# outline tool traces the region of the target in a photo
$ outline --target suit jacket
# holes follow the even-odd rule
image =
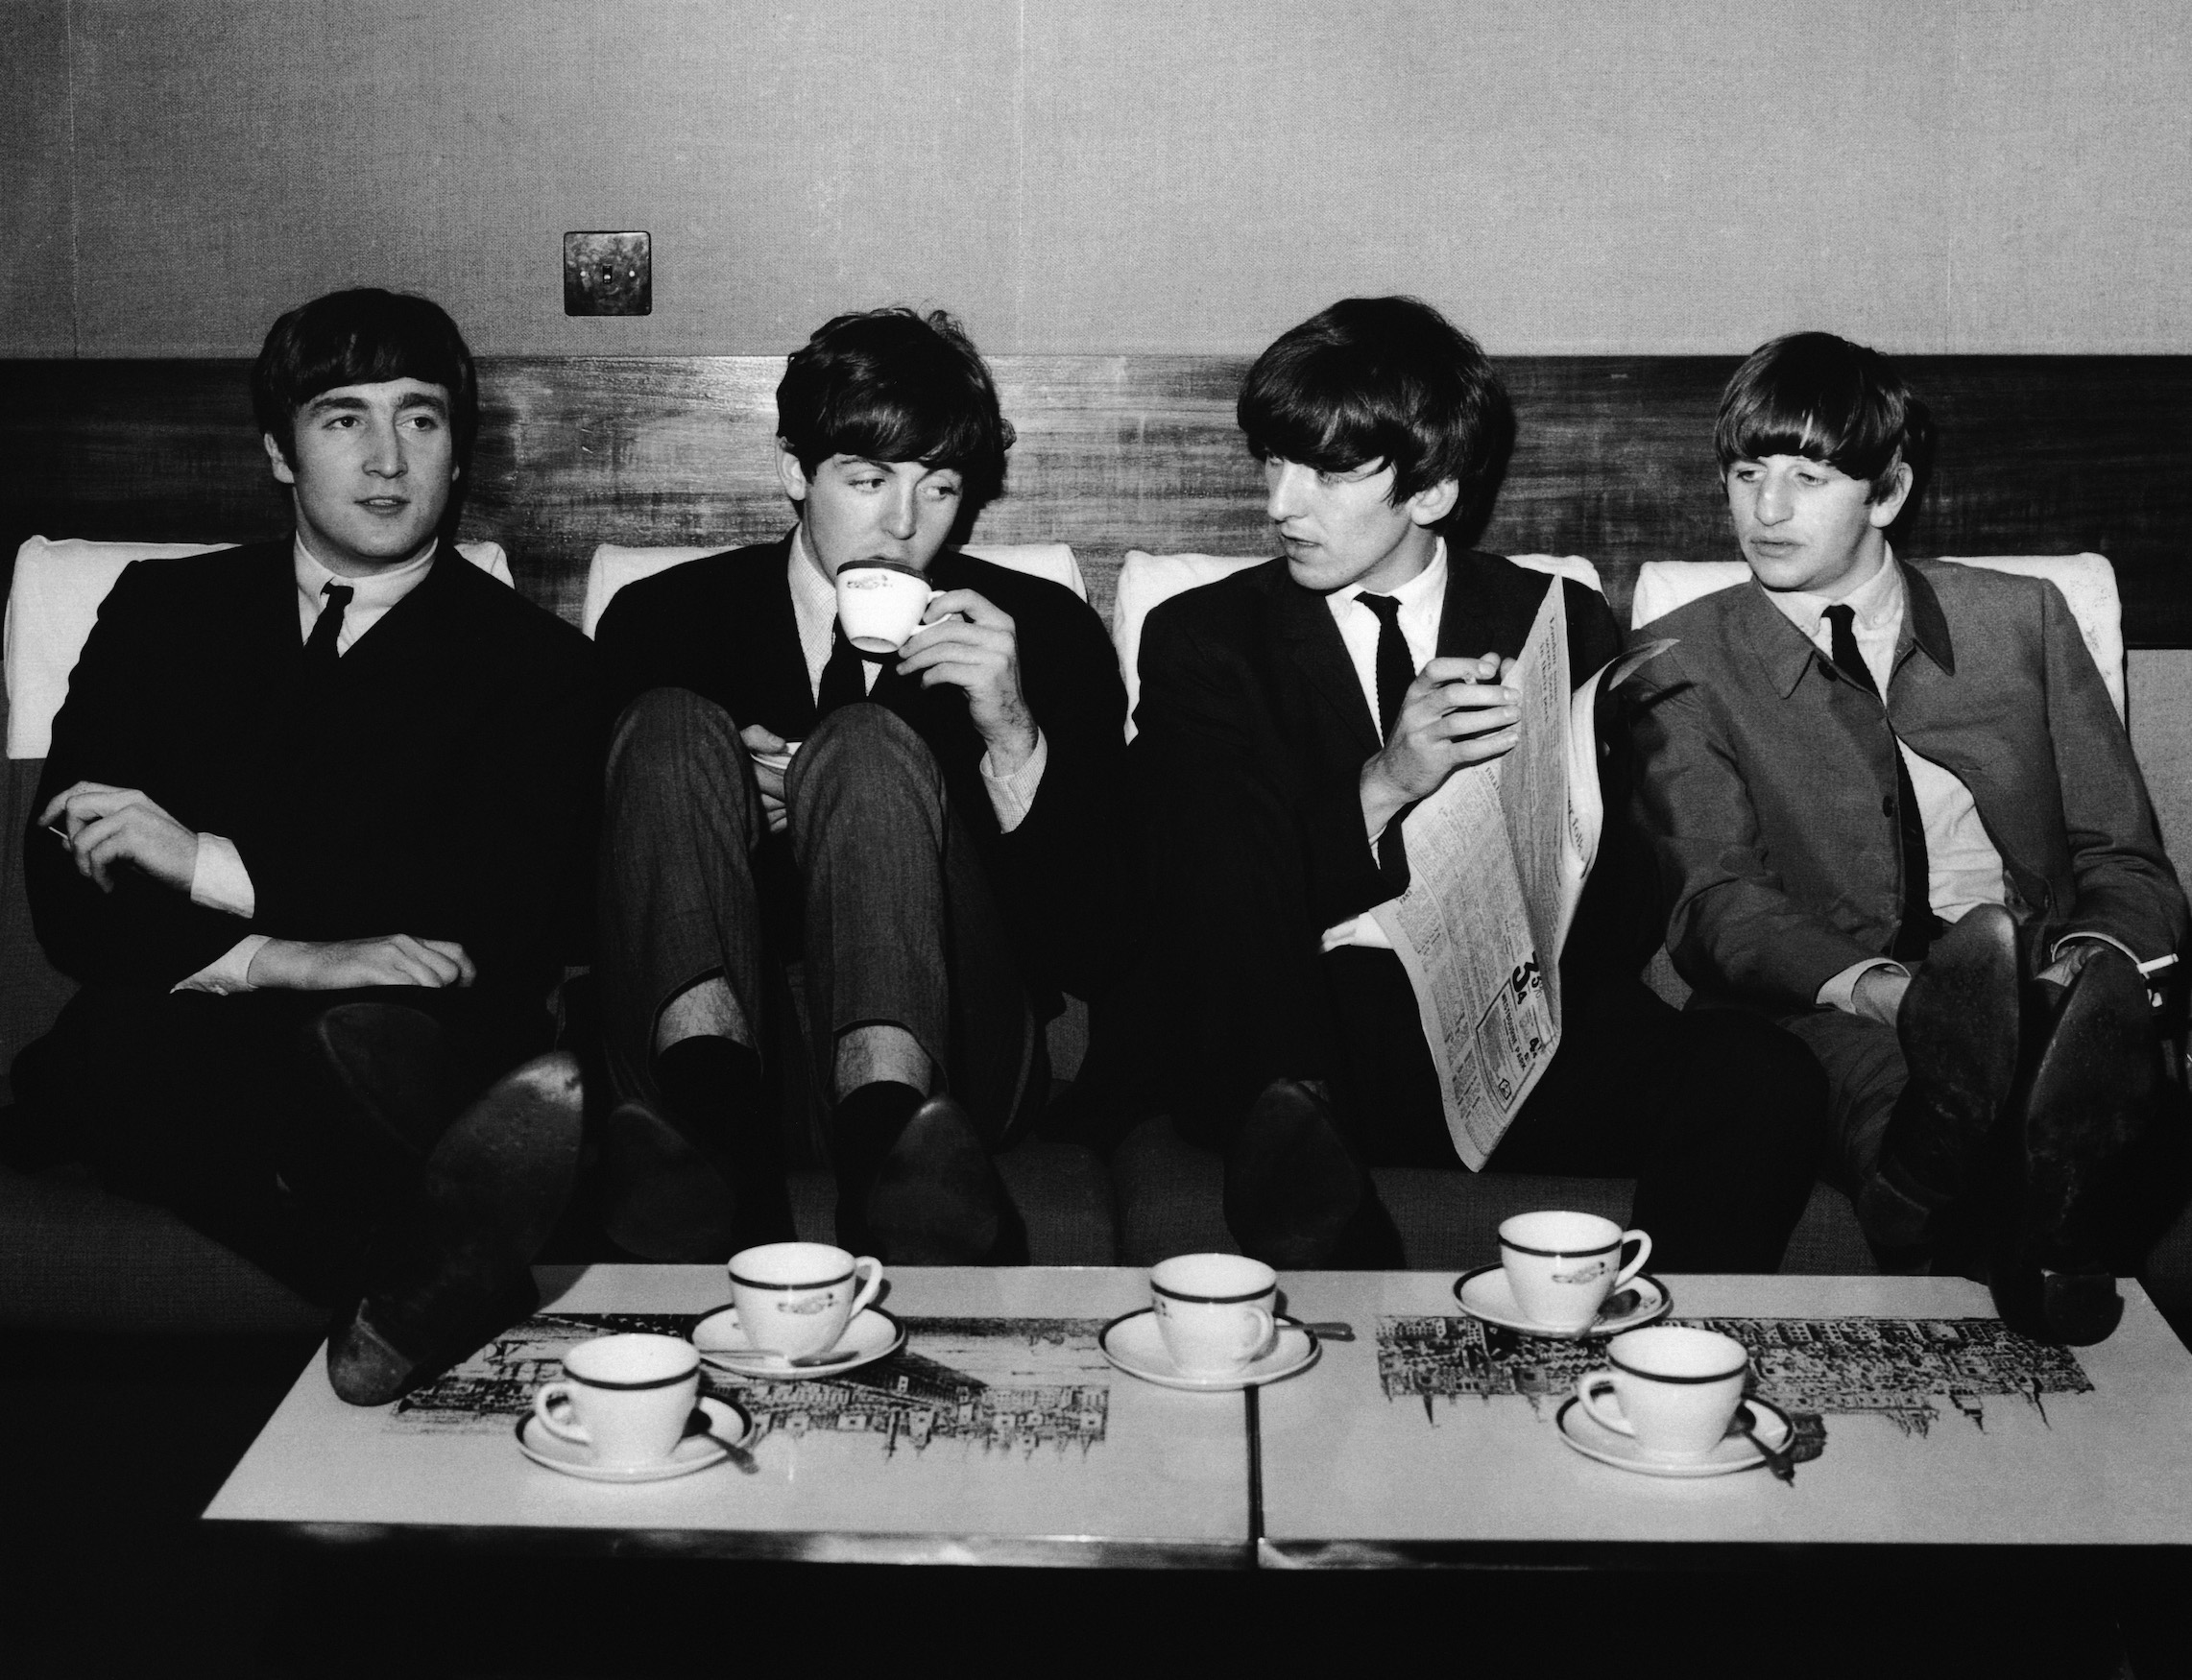
[[[304,667],[290,541],[141,563],[128,567],[103,605],[56,721],[36,804],[82,778],[141,789],[187,827],[233,841],[254,885],[255,912],[250,921],[192,904],[187,895],[125,869],[110,896],[81,877],[50,835],[31,832],[25,856],[34,926],[56,965],[79,980],[167,987],[205,967],[248,933],[322,941],[401,933],[460,941],[479,967],[478,987],[542,1001],[559,975],[571,899],[586,883],[586,823],[598,772],[600,710],[591,648],[578,632],[483,574],[446,544],[424,579],[341,659],[331,679],[311,680]]]
[[[1000,831],[979,768],[986,749],[959,688],[901,680],[888,664],[869,694],[911,724],[936,756],[953,806],[974,839],[1014,931],[1024,973],[1045,997],[1060,987],[1087,996],[1099,983],[1119,942],[1120,781],[1125,704],[1115,654],[1095,613],[1068,589],[951,550],[937,556],[927,574],[934,587],[976,590],[1014,619],[1023,693],[1048,743],[1048,760],[1032,808],[1009,835]],[[740,727],[760,724],[785,739],[805,740],[818,719],[789,592],[787,538],[695,560],[620,589],[596,627],[614,711],[652,686],[682,686],[722,707]]]
[[[2186,933],[2186,902],[2166,855],[2131,746],[2065,601],[2052,584],[1946,563],[1902,563],[1908,606],[1885,704],[1844,679],[1754,583],[1706,596],[1650,627],[1680,644],[1643,670],[1636,726],[1643,772],[1639,808],[1674,904],[1668,944],[1675,967],[1694,987],[1790,1012],[1811,1008],[1823,982],[1854,963],[1886,952],[1902,908],[1892,728],[1913,749],[1963,780],[2005,865],[2008,908],[2046,944],[2073,929],[2108,933],[2146,959],[2177,950]]]
[[[1381,731],[1325,597],[1295,585],[1281,558],[1175,597],[1151,612],[1144,632],[1135,751],[1145,767],[1150,801],[1165,802],[1167,780],[1192,776],[1211,754],[1243,757],[1274,781],[1294,813],[1308,885],[1310,935],[1392,898],[1407,885],[1406,873],[1381,869],[1366,841],[1358,782],[1362,764],[1383,746]],[[1610,825],[1562,960],[1563,985],[1597,986],[1610,977],[1632,987],[1661,925],[1648,858],[1625,838],[1618,820]],[[1553,579],[1492,555],[1451,550],[1436,652],[1442,657],[1518,654]],[[1583,586],[1560,579],[1565,592],[1572,674],[1578,683],[1620,651],[1620,635],[1603,599]],[[1619,762],[1609,763],[1608,811],[1620,812],[1626,786]]]

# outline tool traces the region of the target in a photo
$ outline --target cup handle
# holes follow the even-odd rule
[[[872,1305],[880,1292],[883,1282],[883,1263],[872,1257],[862,1256],[855,1260],[855,1276],[861,1276],[863,1267],[867,1269],[864,1281],[848,1312],[847,1323]]]
[[[1277,1317],[1268,1309],[1257,1307],[1246,1308],[1259,1323],[1260,1328],[1251,1344],[1251,1350],[1247,1356],[1250,1362],[1266,1357],[1274,1351],[1278,1340]]]
[[[535,1418],[550,1435],[570,1443],[591,1447],[591,1436],[583,1426],[574,1421],[563,1422],[554,1415],[552,1409],[559,1401],[567,1408],[571,1403],[572,1382],[558,1380],[544,1384],[536,1394],[533,1406]]]
[[[1632,1242],[1636,1245],[1636,1256],[1622,1266],[1611,1288],[1617,1289],[1630,1282],[1645,1266],[1651,1252],[1652,1240],[1649,1234],[1639,1230],[1630,1230],[1623,1234],[1624,1247]]]
[[[1610,1413],[1601,1408],[1598,1399],[1599,1394],[1613,1391],[1612,1372],[1602,1370],[1587,1372],[1577,1380],[1575,1390],[1576,1398],[1594,1420],[1608,1429],[1634,1438],[1634,1428],[1618,1409]]]

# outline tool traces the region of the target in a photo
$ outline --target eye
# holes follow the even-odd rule
[[[961,485],[947,481],[939,481],[925,487],[927,492],[931,498],[941,500],[956,500],[962,493]]]

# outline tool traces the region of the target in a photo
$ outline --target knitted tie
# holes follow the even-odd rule
[[[822,671],[817,697],[817,717],[824,716],[840,706],[855,703],[867,698],[864,663],[857,650],[854,648],[839,622],[833,624],[831,653]]]
[[[1887,954],[1902,962],[1922,960],[1939,924],[1929,902],[1930,869],[1921,814],[1899,741],[1890,725],[1896,778],[1896,808],[1900,837],[1903,890],[1902,920]],[[1878,700],[1880,692],[1856,642],[1853,626],[1854,610],[1844,603],[1829,607],[1824,615],[1831,627],[1831,652],[1834,664],[1848,680]]]
[[[1413,682],[1416,672],[1403,633],[1398,622],[1401,602],[1394,596],[1361,593],[1356,599],[1381,620],[1375,661],[1375,669],[1381,739],[1389,741],[1409,685]]]
[[[1356,599],[1381,620],[1374,668],[1376,681],[1381,738],[1389,742],[1407,691],[1416,673],[1398,617],[1401,602],[1393,596],[1361,592]],[[1396,818],[1386,828],[1376,848],[1382,871],[1396,883],[1406,869],[1405,843],[1400,820]]]
[[[338,643],[348,605],[355,593],[351,586],[330,582],[322,588],[325,603],[314,623],[303,651],[307,669],[314,674],[331,673],[336,667],[339,656]]]

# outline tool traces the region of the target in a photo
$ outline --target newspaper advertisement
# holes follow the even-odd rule
[[[1372,911],[1410,978],[1428,1043],[1440,1070],[1447,1123],[1457,1153],[1473,1171],[1481,1167],[1557,1050],[1562,1033],[1558,958],[1599,843],[1603,815],[1598,778],[1595,711],[1601,687],[1617,684],[1669,643],[1655,642],[1602,669],[1571,694],[1564,591],[1556,583],[1549,590],[1506,683],[1519,693],[1520,732],[1516,749],[1490,763],[1462,767],[1407,815],[1402,828],[1411,877],[1406,892]]]

